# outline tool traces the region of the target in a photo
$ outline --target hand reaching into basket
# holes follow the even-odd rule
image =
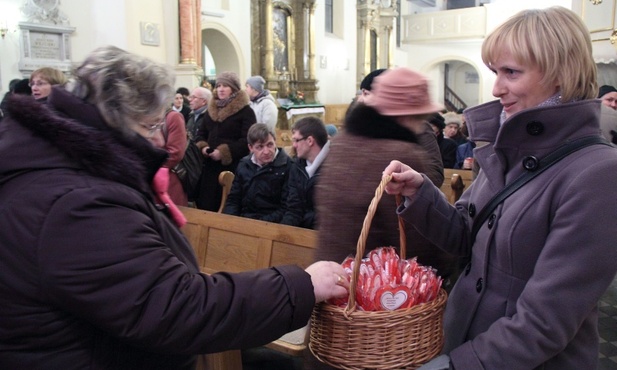
[[[333,298],[340,298],[345,296],[348,294],[349,282],[345,277],[347,274],[341,265],[337,263],[328,261],[321,261],[313,264],[306,268],[305,272],[309,273],[314,289],[315,298],[317,303]]]
[[[424,177],[418,172],[407,165],[394,159],[386,168],[383,173],[384,176],[392,175],[392,180],[386,185],[385,189],[386,193],[393,195],[400,195],[408,197],[412,197],[422,185],[424,181]]]

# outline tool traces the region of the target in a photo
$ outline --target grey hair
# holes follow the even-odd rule
[[[105,46],[96,49],[87,56],[83,63],[73,70],[74,81],[70,83],[67,89],[77,96],[96,106],[103,118],[109,126],[129,134],[134,132],[131,128],[140,123],[151,121],[159,117],[163,120],[163,114],[174,94],[174,74],[169,68],[144,57],[133,54],[114,46]]]

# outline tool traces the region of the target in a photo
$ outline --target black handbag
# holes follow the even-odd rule
[[[201,175],[204,158],[200,150],[195,143],[189,138],[187,138],[187,146],[183,158],[177,165],[170,169],[171,172],[176,174],[180,181],[189,201],[194,201],[198,194],[198,186]],[[167,142],[167,128],[165,123],[162,128],[164,138]],[[167,115],[171,110],[168,110],[166,114]]]
[[[199,149],[192,140],[188,140],[186,150],[183,159],[170,171],[177,175],[190,201],[194,200],[196,198],[198,191],[198,185],[202,170],[204,157]]]

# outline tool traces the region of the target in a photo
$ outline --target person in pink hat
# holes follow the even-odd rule
[[[406,161],[422,171],[430,166],[427,154],[418,141],[418,133],[424,130],[428,116],[441,110],[441,106],[431,100],[428,80],[421,74],[407,68],[388,69],[377,77],[372,84],[370,97],[352,109],[346,117],[343,130],[333,139],[328,156],[322,165],[320,177],[315,190],[315,199],[318,239],[315,260],[325,259],[342,262],[348,255],[355,255],[357,242],[368,207],[382,178],[382,170],[394,159]],[[406,227],[408,257],[417,255],[419,262],[436,268],[444,280],[444,287],[448,290],[458,275],[458,260],[430,243],[412,227]],[[379,203],[367,241],[367,251],[382,246],[396,246],[400,245],[397,215],[393,210],[396,206],[394,197],[384,196]],[[307,354],[306,361],[313,368],[328,368]]]

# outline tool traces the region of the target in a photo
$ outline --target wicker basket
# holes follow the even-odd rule
[[[359,271],[359,265],[365,251],[365,244],[372,220],[386,184],[392,179],[387,175],[382,180],[369,207],[358,242],[350,289],[348,305],[344,308],[325,303],[317,305],[312,314],[309,348],[315,357],[322,362],[339,369],[415,369],[439,354],[443,346],[443,312],[448,295],[442,288],[435,300],[406,309],[390,311],[356,311],[355,295]],[[401,236],[400,257],[404,260],[406,247],[403,221],[399,219],[399,228]]]

